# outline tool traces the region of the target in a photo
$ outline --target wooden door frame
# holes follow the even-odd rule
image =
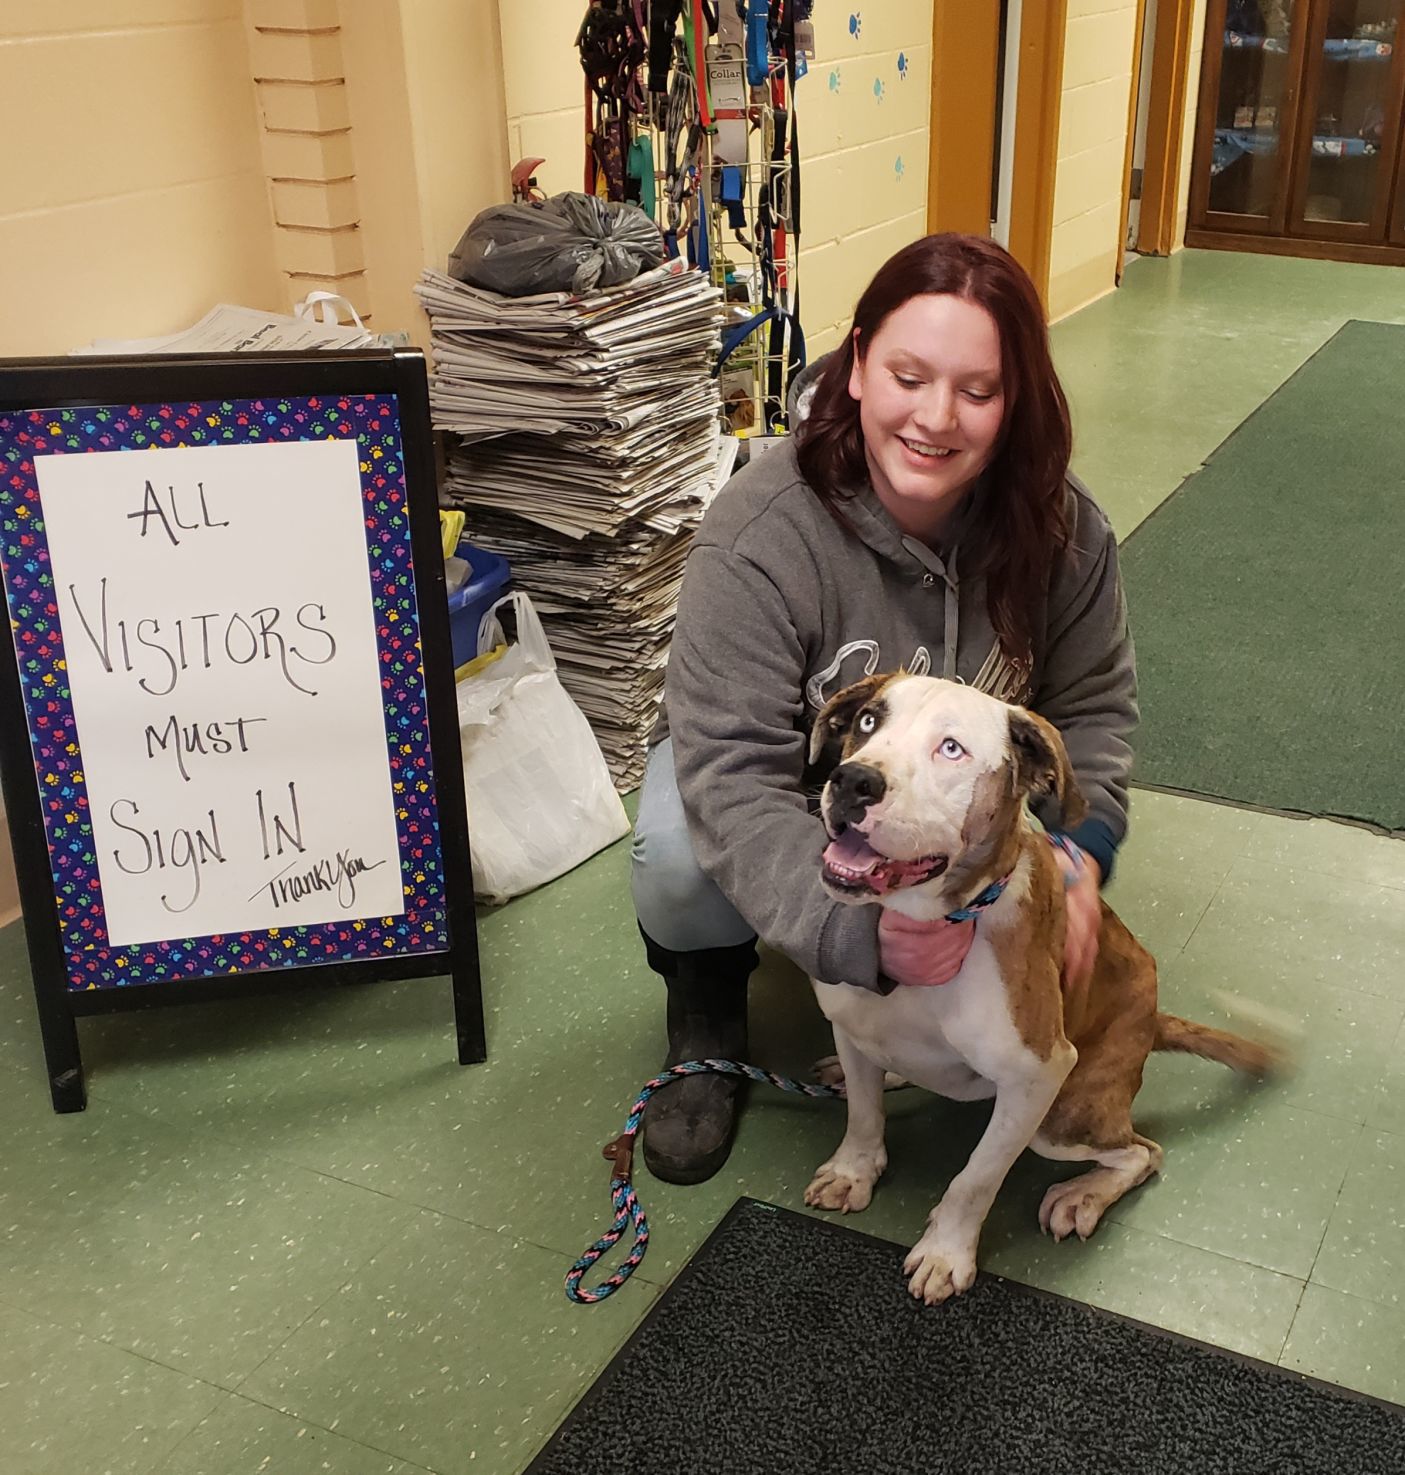
[[[1402,135],[1387,224],[1387,242],[1394,247],[1405,246],[1405,119],[1402,119]]]
[[[1067,0],[1024,0],[1019,38],[1019,64],[1009,250],[1029,273],[1047,308],[1067,18]]]
[[[999,52],[998,12],[992,7],[972,7],[969,0],[934,0],[931,121],[929,154],[927,230],[958,230],[989,235]],[[1030,274],[1046,305],[1068,0],[1024,0],[1019,37],[1006,40],[1020,47],[1009,249]],[[994,16],[991,24],[974,24],[974,20]]]
[[[1179,190],[1187,105],[1190,92],[1189,62],[1194,43],[1193,29],[1195,0],[1159,0],[1154,40],[1137,249],[1142,254],[1169,255],[1175,247],[1177,218],[1180,210]]]
[[[1137,0],[1125,150],[1115,276],[1116,283],[1120,284],[1123,273],[1127,251],[1128,226],[1132,196],[1132,181],[1141,84],[1142,58],[1144,52],[1148,0]]]
[[[990,229],[991,182],[994,158],[999,37],[998,10],[990,6],[971,7],[970,0],[934,0],[933,15],[927,218],[928,232],[955,231],[988,236]]]

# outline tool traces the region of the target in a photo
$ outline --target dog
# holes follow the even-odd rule
[[[886,994],[841,983],[814,982],[817,998],[833,1029],[847,1100],[847,1130],[835,1154],[818,1169],[804,1196],[809,1206],[851,1212],[866,1207],[885,1166],[883,1090],[896,1077],[955,1100],[995,1099],[991,1121],[963,1170],[952,1180],[903,1266],[913,1297],[938,1305],[974,1284],[982,1224],[1009,1169],[1027,1147],[1054,1161],[1089,1161],[1092,1170],[1050,1187],[1039,1209],[1040,1228],[1061,1240],[1073,1232],[1086,1240],[1110,1205],[1161,1169],[1163,1149],[1133,1129],[1132,1108],[1151,1051],[1185,1051],[1262,1078],[1279,1062],[1270,1046],[1158,1012],[1155,961],[1103,902],[1097,960],[1085,997],[1068,1006],[1061,985],[1065,922],[1062,873],[1049,840],[1035,826],[1026,804],[1049,796],[1071,826],[1086,813],[1062,740],[1045,719],[959,683],[902,673],[870,676],[831,698],[811,733],[810,762],[838,739],[841,760],[824,785],[820,808],[830,840],[822,861],[824,886],[842,902],[889,906],[917,920],[936,920],[979,902],[972,945],[956,977],[940,987],[897,987]]]

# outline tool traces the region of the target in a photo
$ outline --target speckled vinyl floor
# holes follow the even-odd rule
[[[478,1068],[453,1064],[449,990],[438,983],[373,986],[84,1022],[91,1107],[78,1117],[50,1113],[20,928],[0,932],[0,1431],[0,1469],[7,1474],[332,1475],[510,1475],[521,1468],[739,1193],[793,1206],[841,1129],[837,1105],[755,1094],[727,1170],[694,1190],[642,1183],[655,1234],[642,1278],[598,1309],[570,1306],[560,1280],[606,1217],[606,1171],[598,1150],[661,1055],[662,991],[641,961],[628,897],[625,843],[552,886],[481,920],[491,1060]],[[1405,1396],[1405,844],[1350,830],[1141,792],[1112,900],[1158,956],[1170,1005],[1209,1018],[1219,986],[1290,1009],[1306,1026],[1303,1066],[1291,1081],[1251,1090],[1199,1060],[1156,1058],[1139,1104],[1139,1123],[1168,1149],[1164,1176],[1128,1198],[1087,1246],[1040,1239],[1034,1207],[1057,1167],[1029,1158],[1010,1177],[987,1230],[983,1261],[992,1270],[1392,1399]],[[1348,317],[1405,320],[1399,275],[1386,269],[1203,253],[1132,264],[1122,291],[1058,327],[1054,340],[1080,432],[1077,465],[1124,535]],[[906,1243],[980,1129],[981,1111],[906,1094],[892,1099],[891,1169],[861,1227]],[[753,989],[754,1058],[801,1072],[827,1043],[805,981],[771,958]]]

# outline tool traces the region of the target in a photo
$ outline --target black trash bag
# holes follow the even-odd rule
[[[498,205],[484,210],[473,220],[449,258],[448,271],[455,279],[513,297],[556,291],[582,293],[627,282],[644,270],[662,263],[665,253],[661,233],[651,218],[634,204],[606,202],[580,192],[564,192],[542,203]]]

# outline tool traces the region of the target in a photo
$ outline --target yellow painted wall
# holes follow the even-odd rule
[[[97,336],[147,336],[186,327],[218,300],[273,304],[279,291],[240,0],[72,0],[49,5],[13,2],[0,7],[0,93],[7,122],[0,215],[0,354],[62,353]]]
[[[583,0],[535,0],[529,5],[517,0],[498,0],[502,45],[502,78],[510,165],[525,157],[542,157],[547,162],[536,171],[539,185],[549,195],[583,188],[584,174],[584,75],[574,43],[586,6]]]
[[[878,267],[897,250],[925,233],[930,107],[932,0],[888,0],[882,5],[816,7],[817,57],[800,91],[800,142],[803,176],[801,281],[802,313],[812,356],[835,346],[847,330],[856,300]]]
[[[415,144],[415,161],[424,262],[442,268],[467,224],[480,209],[511,198],[504,118],[503,57],[495,0],[400,0],[406,59],[406,80]],[[363,0],[342,0],[343,14]],[[536,3],[522,5],[524,11],[535,11]]]
[[[1054,321],[1112,291],[1115,285],[1136,23],[1136,0],[1069,0],[1050,261],[1049,314]]]
[[[816,17],[818,55],[799,87],[800,150],[803,163],[801,285],[802,315],[812,355],[834,346],[847,326],[856,298],[879,265],[896,250],[925,231],[932,18],[931,0],[885,0],[885,4],[819,7]],[[583,10],[580,0],[543,0],[526,7],[517,0],[499,0],[510,158],[546,156],[537,178],[548,194],[583,187],[584,81],[574,43]]]
[[[377,331],[406,330],[415,342],[428,347],[429,327],[412,288],[425,265],[444,270],[450,252],[475,213],[511,197],[498,0],[340,0],[340,24],[368,286]]]
[[[283,310],[308,284],[290,290],[276,257],[246,20],[250,6],[265,25],[285,8],[291,26],[306,12],[303,0],[67,0],[62,6],[0,5],[0,91],[7,117],[26,121],[11,130],[0,219],[0,354],[62,353],[95,337],[145,337],[187,326],[220,300]],[[345,79],[358,213],[375,327],[428,335],[411,287],[425,263],[441,266],[473,213],[510,195],[497,0],[339,0],[338,19]],[[23,138],[35,139],[32,155],[21,152]]]
[[[289,149],[334,144],[352,180],[375,327],[404,329],[426,344],[429,330],[411,289],[425,264],[441,266],[473,214],[510,194],[497,0],[70,0],[47,6],[16,1],[0,7],[0,96],[10,126],[0,199],[0,355],[61,354],[96,337],[145,337],[188,326],[221,300],[282,311],[307,288],[279,268],[269,183]],[[312,87],[284,86],[295,97],[257,99],[250,38],[259,44],[312,47],[313,75],[346,73],[333,122],[320,116]],[[11,857],[0,825],[0,922],[13,915],[17,904]],[[263,156],[261,122],[276,107],[278,155]],[[254,25],[276,33],[255,38]]]
[[[0,355],[62,354],[97,337],[150,336],[185,327],[219,300],[276,305],[281,285],[275,263],[240,0],[67,0],[63,5],[11,4],[0,7],[0,95],[8,124],[0,208]],[[0,829],[0,923],[15,915],[18,903],[9,845]]]

